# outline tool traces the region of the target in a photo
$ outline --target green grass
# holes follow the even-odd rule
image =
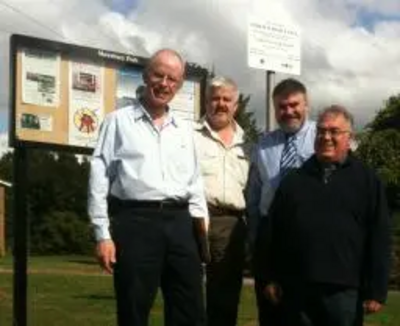
[[[84,257],[32,257],[29,261],[29,269],[33,272],[29,277],[28,317],[30,326],[76,326],[85,325],[108,326],[115,325],[115,301],[112,286],[112,278],[101,273],[93,259]],[[0,260],[0,270],[4,270],[0,274],[0,326],[12,326],[12,276],[10,272],[12,268],[12,260],[7,257]],[[367,321],[369,326],[400,326],[400,292],[391,292],[387,306],[382,313],[369,317]],[[256,326],[256,303],[252,287],[245,286],[242,295],[239,317],[239,326]],[[157,298],[152,312],[150,326],[163,325],[162,316],[162,300]]]

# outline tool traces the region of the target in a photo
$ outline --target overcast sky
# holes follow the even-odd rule
[[[247,12],[255,11],[262,16],[263,12],[273,12],[280,17],[289,18],[300,26],[302,33],[302,74],[299,78],[306,83],[310,93],[312,110],[316,111],[329,104],[336,103],[347,106],[354,114],[359,125],[369,122],[388,96],[398,93],[400,88],[400,17],[392,13],[400,13],[400,0],[261,0],[143,0],[7,0],[0,2],[0,133],[7,131],[8,101],[8,65],[9,37],[11,33],[20,33],[60,41],[146,56],[161,47],[171,47],[181,51],[189,61],[197,62],[207,68],[215,67],[217,73],[227,75],[237,80],[241,91],[252,96],[250,109],[255,112],[261,126],[263,125],[265,108],[264,102],[265,72],[247,67],[246,48]],[[277,74],[278,80],[288,76]]]

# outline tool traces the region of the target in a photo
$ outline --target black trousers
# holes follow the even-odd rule
[[[206,289],[207,307],[207,326],[235,326],[237,322],[238,307],[240,299],[240,295],[242,284],[245,253],[246,227],[242,217],[230,215],[224,215],[222,216],[211,216],[210,220],[209,237],[211,260],[206,269],[207,277]]]
[[[254,284],[256,296],[258,312],[258,316],[259,326],[284,326],[284,315],[283,308],[281,304],[275,305],[270,302],[266,297],[264,293],[264,287],[258,279],[256,275]]]
[[[267,253],[270,245],[269,223],[270,221],[267,216],[262,216],[257,231],[258,232],[252,253],[252,263],[254,279],[254,288],[256,296],[258,313],[258,318],[259,326],[293,326],[284,324],[284,314],[282,304],[274,305],[265,297],[264,290],[266,285],[263,280],[265,271],[269,268],[269,266],[265,266]]]
[[[309,284],[303,286],[299,285],[289,286],[283,286],[283,294],[284,324],[292,326],[355,326],[358,309],[358,289],[334,285],[316,284]]]
[[[125,207],[114,208],[114,215],[112,223],[113,237],[116,245],[117,259],[114,269],[114,282],[117,304],[118,326],[147,326],[150,311],[160,285],[164,300],[165,326],[205,326],[205,318],[202,291],[201,265],[193,234],[192,219],[187,209],[163,208],[165,209]]]

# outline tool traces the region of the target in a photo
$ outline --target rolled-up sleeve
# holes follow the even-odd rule
[[[109,220],[107,199],[110,186],[110,168],[113,151],[113,147],[115,135],[115,122],[108,116],[104,121],[101,128],[97,144],[90,162],[89,186],[88,191],[88,213],[95,232],[95,237],[97,241],[105,240],[111,238],[109,228],[110,224]]]
[[[193,158],[193,174],[189,184],[188,190],[189,194],[189,208],[190,214],[194,217],[200,218],[204,218],[206,224],[207,230],[209,223],[209,217],[206,199],[204,186],[203,179],[201,173],[199,159],[194,143],[194,138],[192,133]]]

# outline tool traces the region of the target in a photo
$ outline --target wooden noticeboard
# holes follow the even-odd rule
[[[10,73],[11,81],[11,117],[10,140],[11,146],[49,147],[51,149],[67,149],[77,152],[90,152],[95,145],[101,123],[107,113],[132,103],[144,86],[142,82],[142,72],[148,59],[132,55],[56,42],[14,34],[11,38],[11,65]],[[197,120],[201,114],[203,103],[204,85],[207,74],[207,70],[188,63],[186,79],[183,86],[170,105],[175,114],[187,120]]]
[[[14,186],[13,203],[14,215],[13,242],[14,262],[13,293],[13,325],[27,326],[27,264],[28,248],[27,243],[28,231],[27,208],[27,156],[28,148],[41,148],[51,150],[66,150],[77,153],[90,154],[96,142],[100,126],[107,113],[132,103],[144,87],[141,76],[148,59],[132,55],[62,43],[20,35],[12,35],[10,50],[10,123],[9,134],[10,146],[15,148],[13,160],[14,170]],[[170,105],[171,111],[185,119],[197,120],[203,111],[205,86],[208,71],[194,64],[186,64],[186,76],[183,86]]]

